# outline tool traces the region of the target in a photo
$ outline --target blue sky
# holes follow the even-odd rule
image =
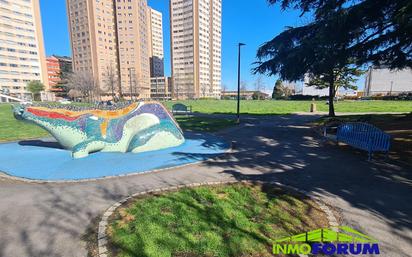
[[[242,51],[242,79],[248,83],[250,89],[253,89],[253,83],[256,79],[251,73],[257,49],[261,44],[269,40],[282,31],[287,26],[297,26],[303,22],[299,17],[299,13],[295,11],[281,11],[279,6],[269,6],[266,0],[222,0],[223,4],[222,17],[222,83],[226,84],[229,89],[235,89],[237,82],[237,43],[242,42],[246,44]],[[55,54],[62,55],[71,55],[69,36],[68,30],[65,0],[40,0],[41,6],[44,38],[45,42],[47,55]],[[164,39],[165,63],[165,69],[166,75],[170,75],[170,45],[169,16],[169,0],[148,0],[148,4],[153,8],[163,13]],[[272,89],[276,78],[263,77],[267,88]]]

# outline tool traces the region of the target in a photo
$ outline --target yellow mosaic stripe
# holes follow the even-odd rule
[[[57,113],[62,114],[69,117],[77,117],[86,114],[91,114],[100,118],[107,119],[111,119],[118,118],[127,114],[134,110],[138,105],[137,103],[134,103],[129,106],[125,108],[117,110],[112,111],[110,110],[92,110],[78,111],[74,111],[63,109],[52,109],[45,107],[31,107],[31,108],[43,111],[49,112],[53,112]]]
[[[105,119],[100,125],[101,133],[102,137],[106,138],[108,125],[109,120],[107,119]]]

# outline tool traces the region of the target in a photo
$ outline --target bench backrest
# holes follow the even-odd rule
[[[338,127],[337,134],[337,140],[341,141],[360,148],[367,150],[371,150],[388,151],[390,146],[390,136],[378,128],[370,124],[364,123],[345,123]]]
[[[180,104],[175,104],[172,106],[172,110],[175,111],[187,111],[188,109],[188,107],[186,105],[182,104],[178,103]]]

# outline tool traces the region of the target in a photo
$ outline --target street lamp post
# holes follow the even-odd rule
[[[238,84],[237,101],[237,124],[240,124],[240,73],[241,55],[241,47],[245,45],[244,43],[239,43],[238,46]]]

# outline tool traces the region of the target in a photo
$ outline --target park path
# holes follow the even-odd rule
[[[217,159],[194,165],[152,173],[91,182],[38,184],[21,182],[4,179],[0,180],[0,256],[11,257],[74,257],[87,256],[86,244],[82,239],[88,227],[113,203],[131,194],[141,191],[175,185],[209,181],[223,181],[235,178],[268,181],[276,181],[297,187],[319,196],[342,216],[342,223],[350,226],[378,239],[381,243],[381,256],[402,257],[412,255],[412,189],[411,168],[377,162],[366,162],[366,155],[329,145],[322,145],[313,132],[305,123],[317,117],[312,115],[289,115],[256,118],[251,116],[244,120],[244,125],[238,128],[230,129],[223,133],[227,139],[234,142],[235,152]]]

